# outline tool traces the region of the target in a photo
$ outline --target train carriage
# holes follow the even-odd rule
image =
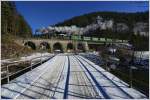
[[[92,41],[98,41],[98,38],[94,37],[92,37]]]
[[[91,37],[83,37],[83,40],[86,41],[91,41]]]
[[[75,40],[82,40],[81,36],[74,35],[70,37],[72,38],[70,39]]]
[[[108,42],[112,42],[112,39],[108,38],[105,40]]]
[[[101,42],[105,42],[107,40],[104,38],[99,38],[99,40],[97,41]]]

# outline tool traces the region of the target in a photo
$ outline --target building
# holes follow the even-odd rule
[[[133,31],[135,35],[139,34],[145,36],[149,36],[149,27],[148,23],[141,22],[137,22],[134,26]]]
[[[129,27],[124,23],[117,23],[116,28],[117,31],[120,32],[125,32],[129,30]]]

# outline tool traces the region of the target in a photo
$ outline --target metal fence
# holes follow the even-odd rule
[[[30,60],[29,63],[30,61],[30,66],[26,67],[22,69],[12,73],[13,72],[10,72],[9,68],[15,66],[19,65],[19,64],[27,62],[27,60],[23,61],[16,61],[9,63],[3,67],[0,68],[2,69],[0,70],[5,69],[4,73],[1,71],[1,77],[2,75],[3,74],[7,74],[3,76],[5,77],[2,77],[1,80],[2,83],[2,80],[7,79],[7,83],[9,83],[11,79],[9,78],[12,76],[17,75],[17,74],[22,72],[28,69],[31,71],[32,70],[34,66],[39,65],[40,65],[45,62],[49,60],[51,58],[55,56],[53,55],[51,56],[44,56],[36,57]],[[42,59],[45,57],[45,58],[43,61]],[[35,61],[38,61],[36,64]]]

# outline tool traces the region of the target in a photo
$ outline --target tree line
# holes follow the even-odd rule
[[[134,24],[137,22],[148,22],[149,18],[149,12],[147,11],[144,12],[131,13],[127,13],[111,12],[95,12],[86,14],[79,16],[74,17],[70,19],[64,21],[56,24],[56,26],[66,26],[77,25],[79,27],[84,27],[90,24],[91,24],[96,21],[96,17],[99,16],[101,16],[104,20],[108,20],[112,19],[115,23],[124,23],[128,25],[130,29],[131,28],[133,27],[133,23]]]
[[[9,34],[10,35],[18,37],[31,37],[32,35],[32,30],[28,23],[27,22],[21,14],[17,11],[16,7],[15,2],[7,1],[2,1],[1,4],[1,29],[2,37]]]

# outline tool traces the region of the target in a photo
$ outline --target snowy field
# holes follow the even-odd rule
[[[31,71],[28,72],[13,80],[8,84],[2,85],[1,90],[1,94],[2,98],[24,99],[68,99],[100,99],[134,99],[142,99],[147,98],[147,97],[138,91],[132,88],[129,88],[129,85],[124,82],[105,70],[99,66],[84,58],[78,55],[71,55],[61,54],[54,57]]]

